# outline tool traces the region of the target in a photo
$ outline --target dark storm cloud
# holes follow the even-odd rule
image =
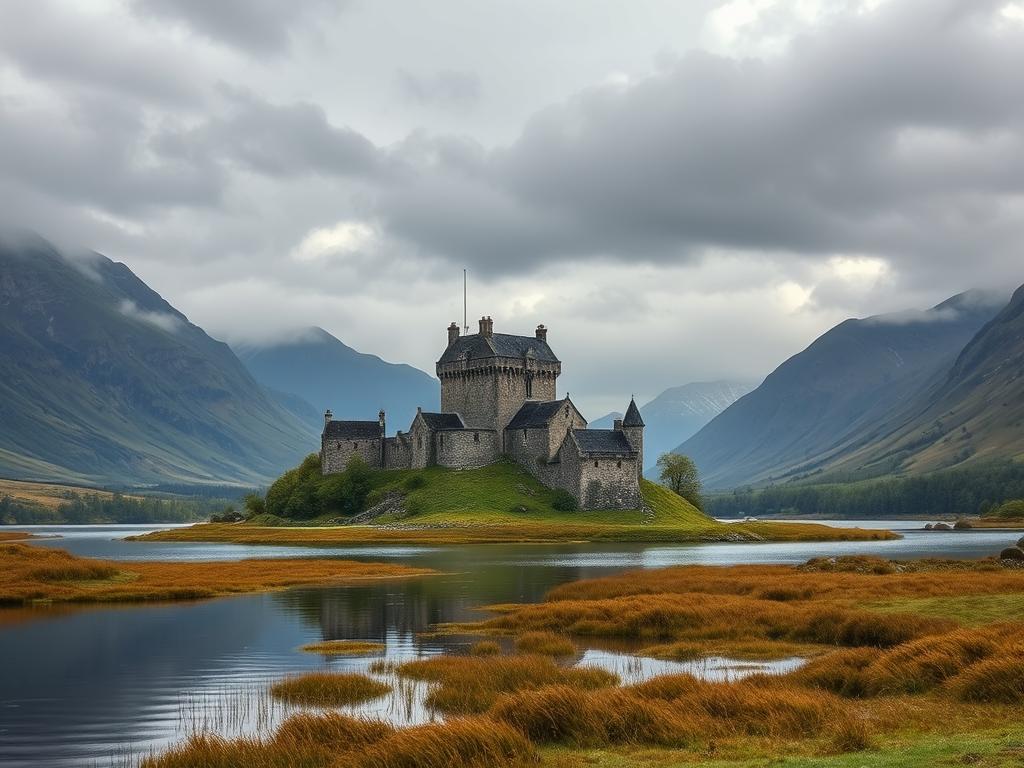
[[[711,247],[816,255],[846,252],[878,253],[909,269],[978,252],[1006,257],[1021,239],[1020,211],[1014,198],[1024,190],[1024,94],[1014,73],[1024,71],[1024,28],[1000,21],[999,3],[910,0],[890,3],[872,13],[848,16],[831,28],[795,41],[788,52],[774,59],[741,61],[699,53],[685,56],[671,69],[630,85],[594,89],[536,115],[513,145],[478,157],[433,157],[414,184],[382,191],[380,214],[390,231],[441,254],[499,273],[526,268],[550,259],[607,256],[630,260],[684,261]]]
[[[346,0],[135,0],[132,7],[139,15],[183,23],[199,35],[255,54],[276,54],[288,47],[292,30],[300,22],[321,12],[341,9],[347,4]]]
[[[160,138],[160,145],[168,152],[187,155],[199,152],[218,159],[228,160],[248,170],[272,177],[285,177],[313,173],[332,175],[371,175],[384,172],[381,153],[366,137],[347,127],[332,126],[321,106],[302,102],[283,105],[272,104],[248,92],[221,87],[223,102],[215,114],[197,127],[181,131],[167,131]]]
[[[429,75],[417,75],[405,70],[400,70],[397,75],[398,86],[403,95],[415,102],[426,105],[435,105],[448,108],[465,109],[475,106],[481,99],[481,85],[479,77],[475,73],[450,70],[445,70]]]

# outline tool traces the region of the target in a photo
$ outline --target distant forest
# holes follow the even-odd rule
[[[923,476],[869,481],[852,484],[785,485],[756,490],[747,489],[706,497],[706,511],[713,516],[724,518],[773,515],[815,515],[840,518],[880,518],[904,516],[923,516],[927,517],[990,514],[1004,501],[1024,498],[1024,463],[1006,461],[985,464]]]
[[[86,524],[109,523],[162,523],[191,522],[206,519],[214,512],[221,512],[230,502],[224,499],[198,498],[173,499],[146,497],[139,498],[120,495],[78,494],[69,493],[67,501],[58,504],[55,508],[28,502],[8,496],[0,496],[0,524]]]

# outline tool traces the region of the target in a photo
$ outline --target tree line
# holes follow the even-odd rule
[[[745,489],[705,497],[705,512],[722,518],[771,515],[814,515],[858,518],[923,515],[929,516],[990,515],[1005,501],[1024,498],[1024,464],[1011,461],[999,461],[917,477],[894,478],[847,484],[784,485],[758,489]]]
[[[49,524],[160,523],[192,522],[206,518],[212,510],[223,508],[225,501],[209,499],[165,499],[149,497],[132,497],[115,493],[111,495],[86,493],[82,494],[69,494],[68,499],[53,507],[30,503],[8,496],[0,497],[0,524],[13,525]]]

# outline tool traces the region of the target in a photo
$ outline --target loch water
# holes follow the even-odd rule
[[[266,696],[267,683],[286,675],[316,669],[364,671],[375,659],[399,660],[447,652],[463,652],[475,638],[429,634],[434,624],[482,619],[481,605],[537,601],[556,584],[629,570],[683,564],[800,563],[817,556],[874,554],[895,559],[927,557],[974,558],[994,554],[1020,537],[1013,531],[932,532],[921,530],[923,522],[842,521],[839,525],[897,529],[904,537],[895,541],[795,543],[473,545],[453,547],[373,546],[319,548],[130,542],[125,537],[155,528],[135,526],[44,526],[24,528],[42,537],[33,545],[62,548],[83,556],[125,560],[233,560],[245,558],[325,557],[406,563],[442,571],[437,576],[350,586],[303,588],[190,603],[131,606],[0,610],[0,766],[123,766],[196,730],[209,729],[228,734],[266,731],[290,711]],[[686,664],[639,658],[627,644],[584,644],[573,663],[598,665],[613,670],[628,682],[667,672],[688,671],[709,678],[736,677],[758,671],[787,671],[799,660],[750,665],[717,658]],[[433,717],[422,705],[424,686],[392,679],[394,694],[353,711],[405,725]],[[374,656],[324,658],[297,650],[306,643],[332,639],[356,639],[383,642],[387,650]]]

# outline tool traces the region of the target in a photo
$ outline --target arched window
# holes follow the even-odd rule
[[[526,397],[530,399],[533,395],[533,375],[527,372],[526,379]]]

